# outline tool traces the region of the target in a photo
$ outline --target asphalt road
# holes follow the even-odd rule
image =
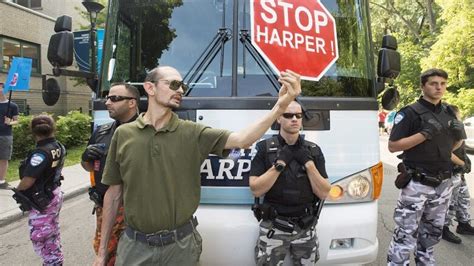
[[[84,194],[64,203],[60,218],[62,242],[65,258],[65,265],[90,265],[94,256],[91,241],[95,228],[95,219],[91,214],[92,204]],[[393,182],[396,175],[395,165],[398,161],[395,156],[386,150],[387,137],[382,137],[380,142],[381,148],[381,158],[384,163],[385,175],[381,199],[379,201],[379,212],[378,235],[380,245],[377,260],[369,265],[386,265],[386,252],[393,232],[394,224],[392,217],[399,191],[394,187]],[[28,234],[27,218],[25,217],[13,223],[0,228],[0,265],[40,265],[40,259],[34,254]],[[474,253],[474,236],[461,236],[463,243],[459,245],[452,244],[443,240],[436,246],[435,250],[437,265],[472,265]],[[474,194],[474,174],[470,173],[468,177],[472,197]],[[474,215],[472,208],[470,213]],[[470,155],[472,160],[474,156]],[[474,202],[474,198],[470,199]]]

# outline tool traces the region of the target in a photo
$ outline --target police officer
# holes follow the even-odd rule
[[[465,134],[462,122],[457,120],[453,110],[440,101],[446,90],[448,76],[446,72],[440,69],[429,69],[420,75],[422,95],[418,101],[401,109],[396,115],[388,146],[390,152],[403,151],[403,162],[411,179],[401,191],[394,215],[396,226],[387,257],[388,265],[408,265],[410,253],[416,246],[415,257],[416,265],[435,265],[434,246],[441,238],[444,221],[452,189],[451,176],[452,172],[451,153],[460,143]]]
[[[29,211],[29,219],[30,237],[35,251],[43,260],[43,265],[62,265],[63,257],[60,240],[59,215],[63,200],[63,194],[60,189],[61,172],[65,158],[66,150],[54,137],[55,122],[49,115],[38,115],[31,120],[31,130],[36,142],[36,147],[21,164],[20,169],[20,176],[21,180],[15,191],[14,198],[21,204],[20,208],[24,211]]]
[[[111,118],[116,120],[110,123],[99,126],[94,132],[89,140],[88,145],[82,156],[82,160],[81,164],[85,170],[90,171],[91,177],[91,186],[89,190],[90,199],[95,203],[94,210],[96,214],[96,231],[93,243],[94,249],[97,255],[100,242],[103,207],[103,199],[108,187],[101,183],[102,175],[105,164],[107,150],[114,132],[122,124],[134,121],[137,117],[140,95],[138,89],[130,84],[120,83],[112,84],[105,104]],[[114,265],[117,246],[121,234],[125,226],[124,222],[123,207],[120,207],[118,216],[115,221],[113,232],[108,244],[109,256],[107,261],[107,265]]]
[[[462,242],[461,238],[457,236],[452,232],[450,231],[449,226],[453,224],[453,219],[455,215],[458,222],[456,232],[460,234],[474,235],[474,228],[470,224],[470,196],[464,174],[471,172],[471,162],[465,151],[464,141],[461,146],[452,153],[451,159],[453,163],[453,177],[452,175],[453,190],[445,220],[445,225],[444,223],[442,238],[452,243],[459,244]],[[451,107],[454,111],[458,119],[460,119],[460,114],[459,109],[455,106],[451,105]]]
[[[280,125],[280,134],[257,143],[257,153],[252,161],[249,184],[254,196],[259,197],[265,194],[264,202],[255,208],[257,219],[261,220],[259,237],[257,241],[255,258],[258,265],[280,265],[289,251],[294,265],[312,265],[319,259],[318,244],[315,227],[317,221],[316,214],[316,204],[321,200],[325,199],[330,189],[330,185],[327,179],[324,156],[319,146],[304,139],[299,133],[302,126],[302,110],[300,105],[294,101],[287,108],[284,114],[276,120]]]

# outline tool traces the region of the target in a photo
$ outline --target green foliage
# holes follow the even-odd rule
[[[418,78],[422,71],[434,67],[441,68],[447,71],[449,75],[448,86],[449,91],[446,95],[446,101],[458,105],[464,116],[474,113],[472,105],[473,100],[472,96],[474,87],[474,31],[474,2],[470,0],[435,0],[415,1],[395,0],[371,0],[370,4],[374,47],[378,48],[382,36],[389,33],[398,39],[398,50],[401,55],[401,74],[395,81],[401,96],[399,108],[416,100],[421,94]]]
[[[65,116],[59,116],[57,122],[56,121],[57,131],[56,136],[58,140],[66,146],[66,148],[78,146],[86,143],[90,136],[90,124],[91,120],[90,116],[83,114],[78,111],[71,111]]]
[[[446,21],[446,26],[437,37],[437,41],[431,48],[429,56],[421,62],[424,69],[435,67],[443,69],[449,73],[449,84],[451,92],[463,87],[474,88],[474,14],[472,11],[474,8],[474,3],[472,0],[468,1],[464,0],[457,0],[455,1],[446,1],[446,3],[442,3],[444,8],[442,16]]]
[[[469,117],[474,115],[474,89],[468,89],[462,88],[457,92],[459,93],[454,93],[448,92],[445,94],[444,101],[451,104],[455,105],[460,109],[461,115],[464,118]]]
[[[30,124],[33,116],[27,116],[19,115],[19,123],[13,127],[13,151],[12,158],[20,158],[22,159],[26,157],[29,151],[31,151],[35,146],[35,142],[31,135]]]
[[[88,140],[90,136],[90,126],[91,118],[87,115],[83,114],[78,111],[71,111],[65,116],[59,116],[56,123],[56,130],[55,134],[56,138],[68,148],[84,145]],[[27,116],[19,115],[19,123],[13,127],[13,150],[12,159],[22,159],[26,157],[30,151],[34,149],[35,145],[35,142],[31,134],[30,125],[33,116]]]

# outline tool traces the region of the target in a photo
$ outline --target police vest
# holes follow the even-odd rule
[[[65,147],[60,143],[58,141],[54,141],[38,147],[32,152],[28,155],[27,159],[22,162],[23,165],[20,166],[20,178],[23,178],[23,172],[22,168],[24,169],[25,165],[32,154],[36,153],[39,150],[43,151],[46,155],[50,163],[49,167],[45,171],[44,176],[36,181],[33,186],[29,189],[27,189],[26,194],[34,193],[36,191],[43,191],[46,189],[53,189],[57,187],[60,183],[62,170],[64,163],[65,159],[66,151]]]
[[[312,206],[318,199],[313,192],[305,167],[299,164],[296,160],[292,160],[285,168],[269,191],[265,194],[264,203],[268,203],[275,208],[278,214],[289,216],[298,216],[306,210],[312,208]],[[266,158],[266,165],[272,165],[276,158],[277,150],[282,147],[277,136],[265,140]],[[299,140],[305,148],[309,149],[313,158],[320,156],[316,144],[304,140],[301,135]]]
[[[95,139],[95,143],[101,143],[105,144],[106,154],[109,147],[114,132],[117,127],[117,121],[116,121],[102,125],[97,128]],[[95,184],[96,189],[104,196],[108,186],[101,183],[102,176],[105,165],[106,160],[106,156],[103,156],[100,161],[100,166],[98,171],[94,170],[94,174]]]
[[[420,116],[422,122],[430,119],[434,119],[440,123],[443,127],[440,133],[428,141],[425,141],[404,152],[404,160],[415,163],[420,162],[427,163],[427,162],[435,164],[440,161],[451,162],[451,153],[454,143],[454,139],[449,130],[449,121],[456,119],[453,110],[444,104],[441,105],[441,112],[437,114],[433,112],[418,102],[416,102],[407,106]]]

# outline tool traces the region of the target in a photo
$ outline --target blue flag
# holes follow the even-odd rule
[[[10,67],[6,81],[4,85],[4,91],[5,95],[8,91],[28,91],[30,87],[29,88],[30,79],[32,68],[32,59],[30,58],[14,57],[12,63]]]

